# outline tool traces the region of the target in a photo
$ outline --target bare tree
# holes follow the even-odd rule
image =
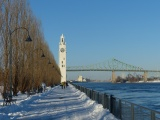
[[[9,49],[8,47],[11,40],[12,40],[13,44],[12,45],[12,65],[13,71],[12,73],[13,79],[12,83],[13,87],[13,95],[17,95],[18,91],[24,92],[29,91],[34,88],[38,89],[39,85],[40,87],[43,81],[45,83],[48,85],[59,84],[61,76],[60,75],[60,71],[58,66],[55,61],[54,57],[45,41],[41,27],[41,25],[40,21],[36,19],[36,18],[33,14],[29,6],[30,5],[26,3],[26,0],[0,0],[0,84],[4,84],[4,92],[7,92],[9,89],[9,79],[8,81],[9,75]],[[20,27],[24,27],[27,28],[32,39],[32,43],[28,43],[24,42],[28,35],[27,31],[20,29],[15,29]],[[45,58],[41,58],[42,53],[42,49],[46,57]],[[47,64],[49,60],[53,64]],[[14,32],[10,37],[10,32],[11,32],[14,31]]]

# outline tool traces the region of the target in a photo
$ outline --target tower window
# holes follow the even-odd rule
[[[62,41],[63,43],[63,39],[62,37]]]
[[[63,68],[63,65],[62,66]]]
[[[63,60],[62,63],[63,65]]]

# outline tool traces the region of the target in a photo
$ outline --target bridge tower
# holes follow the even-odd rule
[[[144,82],[147,82],[148,72],[146,71],[144,71],[144,76],[143,74],[144,78]]]
[[[63,34],[62,34],[60,38],[59,49],[59,66],[61,73],[61,83],[64,82],[66,82],[66,44]]]
[[[115,71],[112,71],[112,83],[116,83],[116,76]]]

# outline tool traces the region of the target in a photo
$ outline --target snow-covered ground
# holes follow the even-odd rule
[[[16,119],[35,120],[118,120],[106,109],[104,109],[102,105],[97,103],[96,102],[91,100],[83,93],[76,89],[71,85],[70,85],[65,89],[61,89],[61,87],[57,86],[41,94],[36,94],[29,97],[26,95],[19,94],[16,98],[17,100],[16,104],[14,104],[7,106],[0,106],[0,120]],[[2,105],[2,98],[1,100],[0,99]]]

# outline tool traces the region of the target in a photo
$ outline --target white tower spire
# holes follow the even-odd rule
[[[61,73],[61,83],[64,82],[66,82],[66,45],[64,35],[62,34],[60,38],[59,49],[59,66]]]

